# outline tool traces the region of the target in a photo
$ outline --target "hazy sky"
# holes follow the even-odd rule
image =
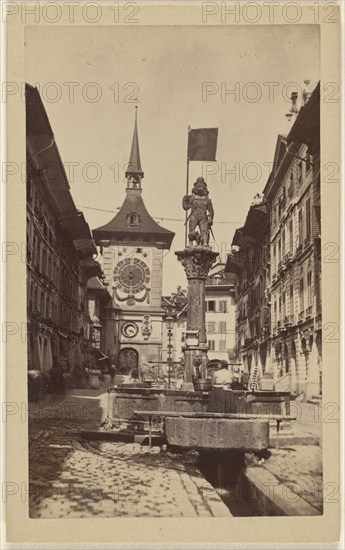
[[[77,207],[82,209],[91,229],[107,223],[115,214],[99,210],[115,211],[122,204],[125,194],[124,172],[129,156],[134,124],[134,104],[138,105],[138,123],[141,160],[145,176],[143,182],[143,198],[150,214],[165,227],[176,233],[170,252],[165,255],[163,289],[165,293],[175,290],[177,284],[187,287],[184,272],[173,252],[184,248],[184,213],[180,203],[185,192],[187,135],[188,124],[193,128],[219,127],[217,164],[190,163],[190,185],[200,174],[206,177],[215,212],[214,234],[223,260],[230,245],[235,229],[243,224],[250,204],[255,194],[262,191],[268,178],[278,133],[287,133],[289,126],[285,114],[291,108],[287,98],[296,87],[295,82],[303,90],[305,78],[315,84],[319,79],[319,35],[317,26],[293,25],[272,26],[156,27],[26,27],[26,81],[38,86],[64,163],[76,163],[66,169],[70,176],[71,191]],[[225,94],[232,89],[236,94]],[[237,172],[232,175],[225,170]]]

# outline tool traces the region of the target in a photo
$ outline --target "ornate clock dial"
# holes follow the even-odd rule
[[[137,324],[134,322],[127,322],[122,325],[121,331],[124,336],[128,338],[134,338],[137,334],[139,329]]]
[[[129,264],[122,267],[119,274],[119,280],[122,285],[131,289],[135,289],[141,286],[145,279],[145,274],[143,270],[139,265],[135,264]]]
[[[135,258],[136,259],[124,259],[115,267],[114,274],[114,281],[117,282],[117,287],[121,290],[131,293],[138,293],[144,290],[150,279],[150,274],[149,269],[144,262]]]

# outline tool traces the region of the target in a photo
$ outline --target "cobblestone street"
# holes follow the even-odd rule
[[[300,496],[322,513],[323,507],[323,478],[322,455],[322,403],[304,403],[292,402],[291,407],[293,414],[296,414],[297,420],[291,424],[290,428],[293,434],[301,440],[299,444],[292,442],[277,450],[274,448],[270,448],[271,456],[264,464],[264,468],[270,472],[281,482],[287,485],[292,492]],[[317,444],[304,445],[303,442],[309,436],[313,436]]]
[[[148,448],[137,443],[113,442],[83,439],[81,432],[97,429],[105,417],[107,406],[107,395],[102,387],[98,390],[69,390],[62,396],[49,397],[38,403],[31,403],[29,408],[30,462],[30,517],[35,518],[142,516],[161,517],[229,516],[231,513],[213,487],[204,477],[196,465],[197,455],[193,452],[181,454],[173,453],[159,447]],[[318,406],[302,403],[296,405],[298,419],[287,433],[300,437],[301,442],[306,435],[312,435],[319,441],[319,445],[290,444],[278,449],[270,447],[270,457],[258,465],[267,470],[279,481],[287,485],[291,491],[297,494],[322,513],[323,486],[322,473],[321,424]]]
[[[81,438],[80,431],[97,427],[104,414],[104,405],[107,395],[90,390],[71,390],[63,397],[30,405],[30,518],[83,518],[88,517],[143,516],[160,517],[231,516],[230,512],[221,499],[195,466],[194,454],[186,455],[174,454],[155,447],[151,449],[139,445],[119,442],[86,441]]]

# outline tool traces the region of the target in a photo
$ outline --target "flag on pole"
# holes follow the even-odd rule
[[[188,136],[188,160],[193,161],[216,161],[216,154],[218,134],[218,128],[203,128],[201,129],[190,129]]]

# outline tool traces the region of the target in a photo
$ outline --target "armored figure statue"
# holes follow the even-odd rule
[[[204,245],[208,246],[210,229],[213,223],[214,212],[212,202],[208,196],[209,194],[206,183],[203,177],[198,177],[193,186],[192,195],[185,195],[183,199],[182,205],[185,211],[190,209],[189,222],[189,227],[188,242],[189,246],[193,246],[193,242],[195,241],[197,245]]]

